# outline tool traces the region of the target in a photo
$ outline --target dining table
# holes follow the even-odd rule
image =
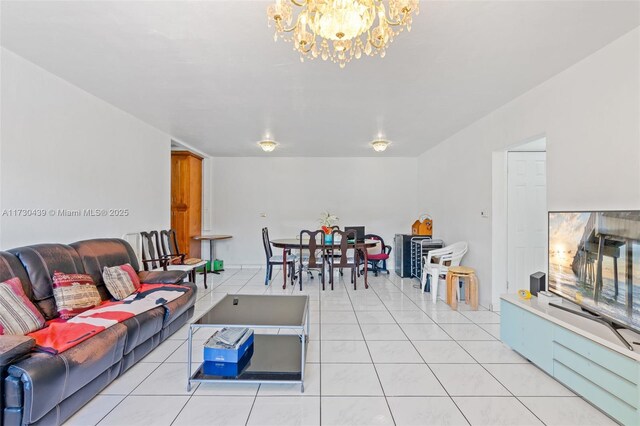
[[[293,249],[300,249],[304,250],[309,248],[309,239],[302,239],[298,238],[284,238],[271,240],[271,244],[276,248],[281,248],[283,251],[283,289],[286,289],[287,273],[287,252]],[[347,245],[347,249],[360,249],[364,256],[364,280],[365,288],[368,288],[367,274],[368,268],[368,258],[367,249],[375,247],[379,242],[378,240],[366,239],[363,241],[348,241]],[[325,242],[324,248],[331,249],[337,250],[341,249],[340,241],[335,241],[331,243]]]
[[[210,249],[210,261],[209,272],[216,274],[219,274],[225,270],[223,269],[216,271],[215,272],[214,267],[215,253],[214,255],[215,242],[221,240],[230,239],[233,237],[230,235],[198,235],[192,237],[193,240],[200,241],[209,241]],[[205,268],[205,273],[207,272]]]

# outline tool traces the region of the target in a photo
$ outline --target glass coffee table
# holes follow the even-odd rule
[[[290,295],[238,295],[228,294],[190,325],[188,341],[188,374],[187,391],[191,390],[192,383],[212,382],[223,383],[235,382],[250,383],[300,383],[302,392],[304,392],[304,377],[306,348],[309,331],[309,298],[305,295],[296,296]],[[204,362],[192,373],[193,335],[199,329],[218,329],[225,327],[246,327],[252,329],[284,329],[293,330],[296,334],[254,334],[253,353],[246,367],[235,376],[213,376],[205,373]]]

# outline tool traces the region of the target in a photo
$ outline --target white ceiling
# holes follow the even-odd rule
[[[216,156],[264,155],[255,143],[268,134],[282,144],[272,155],[293,156],[377,156],[367,143],[379,133],[393,141],[385,156],[414,156],[640,25],[639,1],[421,1],[421,14],[415,19],[412,32],[400,34],[384,58],[366,58],[351,62],[345,69],[320,61],[301,63],[289,43],[273,42],[272,29],[267,27],[266,1],[232,1],[190,2],[1,1],[1,44],[53,73],[204,152]]]

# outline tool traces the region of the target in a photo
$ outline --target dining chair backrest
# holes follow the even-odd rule
[[[451,255],[450,266],[459,266],[462,259],[468,250],[468,246],[467,242],[458,242],[450,245],[451,251]]]
[[[265,228],[262,228],[262,236],[263,244],[267,261],[273,256],[272,248],[271,246],[267,227],[263,227]]]
[[[139,264],[142,265],[142,259],[141,255],[142,249],[141,244],[142,246],[142,240],[141,236],[139,232],[128,233],[124,234],[121,238],[130,244],[133,249]]]
[[[177,239],[177,235],[174,229],[170,229],[168,230],[161,230],[159,234],[160,238],[160,244],[163,255],[168,256],[179,256],[182,254],[179,250]]]
[[[307,266],[310,268],[322,268],[324,264],[324,260],[326,252],[326,246],[324,237],[325,233],[321,230],[312,231],[308,230],[302,230],[300,233],[300,253],[303,253],[304,248],[303,245],[303,241],[308,238],[308,249],[309,257]],[[322,261],[323,262],[318,262],[318,255]]]
[[[459,266],[462,259],[468,250],[468,244],[465,242],[458,242],[437,250],[432,254],[439,257],[439,263],[444,266],[448,269],[448,267],[455,266]]]
[[[348,251],[352,251],[354,259],[357,252],[355,246],[349,247],[349,240],[352,240],[351,244],[354,244],[356,239],[356,231],[353,229],[347,231],[335,230],[332,233],[333,248],[339,250],[338,252],[334,251],[334,255],[332,257],[334,266],[341,267],[351,265],[349,261]]]
[[[141,254],[143,267],[145,271],[152,270],[164,266],[164,264],[160,259],[162,256],[160,245],[158,232],[154,230],[154,231],[140,233],[141,239]]]

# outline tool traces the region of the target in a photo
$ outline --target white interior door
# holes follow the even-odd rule
[[[507,292],[512,293],[520,289],[529,289],[529,276],[533,273],[539,271],[547,272],[547,246],[548,242],[546,188],[546,152],[509,152],[507,169],[508,179],[508,206],[507,211],[508,231],[508,249],[507,253],[508,263],[507,273],[508,277]]]

